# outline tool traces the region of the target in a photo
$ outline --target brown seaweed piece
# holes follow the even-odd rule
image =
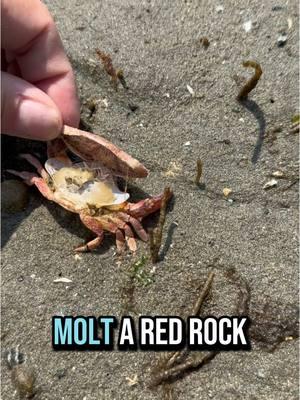
[[[255,69],[255,72],[253,76],[249,79],[241,89],[237,97],[238,100],[241,101],[247,99],[248,95],[256,86],[262,74],[262,70],[260,65],[257,62],[249,60],[242,63],[243,67],[248,68],[250,67]]]
[[[96,49],[96,53],[101,61],[105,70],[107,74],[111,76],[113,85],[115,89],[117,89],[118,81],[117,71],[115,69],[113,65],[111,56],[110,55],[105,53],[98,49]]]
[[[200,184],[200,180],[202,175],[203,169],[203,163],[200,158],[199,160],[198,158],[197,163],[197,172],[195,180],[195,184],[198,185]]]
[[[167,357],[162,357],[159,361],[157,366],[154,370],[150,384],[151,387],[155,387],[161,384],[176,378],[185,373],[193,369],[196,369],[209,362],[217,355],[218,351],[213,351],[207,352],[191,359],[185,360],[189,353],[189,349],[184,349],[181,351],[177,351],[167,355]],[[196,300],[192,311],[192,315],[199,316],[202,306],[210,291],[215,273],[210,272],[204,286]]]
[[[162,201],[160,210],[160,214],[158,224],[156,228],[152,230],[149,230],[150,253],[152,262],[156,264],[159,260],[159,252],[161,245],[163,228],[165,223],[166,215],[167,204],[172,195],[172,190],[168,187],[164,188],[164,193]]]

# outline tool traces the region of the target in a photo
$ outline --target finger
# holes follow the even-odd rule
[[[1,117],[2,121],[1,128],[1,133],[37,140],[52,140],[60,134],[62,127],[62,118],[60,112],[54,102],[44,92],[27,82],[19,78],[3,72],[1,74],[2,87],[1,94]]]
[[[52,18],[45,5],[38,0],[2,0],[1,4],[2,18],[1,30],[2,36],[2,48],[6,50],[7,71],[11,72],[11,68],[15,68],[15,62],[17,62],[22,78],[32,83],[48,94],[54,101],[62,113],[63,119],[66,124],[77,126],[79,121],[79,104],[76,89],[74,75],[70,64],[66,56],[58,33]]]

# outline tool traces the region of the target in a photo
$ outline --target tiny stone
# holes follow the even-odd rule
[[[274,177],[281,178],[284,176],[284,173],[281,171],[276,171],[272,173],[273,178]]]
[[[193,89],[190,85],[186,84],[188,85],[186,85],[187,89],[193,98],[195,95],[195,93]]]
[[[59,377],[57,378],[60,379],[61,379],[66,376],[67,372],[67,370],[65,369],[60,369],[56,372],[55,376]]]
[[[227,197],[232,193],[232,189],[228,188],[224,188],[223,190],[223,194],[226,198]]]
[[[265,376],[265,375],[262,370],[258,370],[257,376],[260,378],[264,378]]]
[[[287,38],[287,36],[284,32],[283,34],[279,34],[281,35],[277,38],[277,45],[278,47],[282,47],[286,44]]]
[[[128,103],[128,106],[131,111],[134,112],[137,110],[138,110],[139,106],[138,106],[134,104]]]
[[[282,6],[276,5],[272,7],[272,11],[280,11],[284,8]]]
[[[276,181],[278,180],[272,179],[266,183],[263,187],[264,190],[267,190],[271,188],[276,187],[278,182]]]
[[[248,21],[246,21],[243,25],[243,27],[246,33],[249,33],[252,29],[252,21],[250,20]]]

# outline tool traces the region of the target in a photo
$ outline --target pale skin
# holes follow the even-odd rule
[[[36,140],[50,140],[56,138],[61,132],[64,123],[77,128],[79,121],[79,103],[77,95],[74,74],[65,52],[54,22],[46,6],[40,0],[1,0],[1,7],[2,18],[1,23],[1,78],[2,82],[1,93],[1,133]]]

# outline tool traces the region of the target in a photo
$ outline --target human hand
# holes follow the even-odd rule
[[[79,122],[79,103],[77,95],[73,71],[64,51],[61,41],[53,20],[45,5],[38,0],[1,0],[2,19],[1,28],[1,46],[2,50],[1,65],[1,114],[2,120],[1,133],[38,140],[49,140],[58,136],[62,129],[62,125],[66,124],[76,127]]]

